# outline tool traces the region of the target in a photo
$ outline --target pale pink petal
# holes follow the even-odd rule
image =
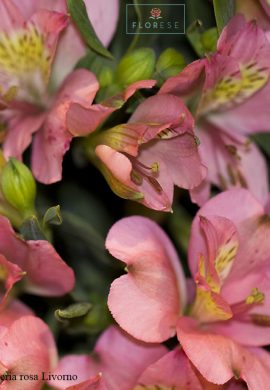
[[[10,121],[8,126],[8,130],[3,146],[4,154],[7,159],[12,156],[19,160],[22,158],[22,154],[27,148],[31,143],[32,139],[32,135],[40,129],[44,121],[44,114],[39,115],[27,116],[20,115],[15,117]]]
[[[189,191],[190,197],[192,202],[198,204],[199,206],[203,206],[210,197],[211,185],[212,184],[208,181],[208,177],[206,175],[206,177],[199,186],[196,187],[190,190]]]
[[[67,125],[69,132],[75,136],[85,136],[96,130],[99,125],[113,112],[114,112],[116,108],[103,106],[102,104],[96,104],[91,106],[93,107],[86,108],[81,105],[77,104],[72,104],[70,108],[67,113]]]
[[[135,197],[136,199],[136,194],[140,194],[136,186],[131,179],[132,165],[129,159],[123,154],[116,151],[108,146],[104,145],[98,145],[95,150],[96,155],[100,161],[104,165],[101,169],[105,177],[109,183],[113,191],[118,195],[122,197],[127,199]]]
[[[27,306],[23,303],[18,300],[13,299],[5,306],[4,310],[0,311],[0,324],[1,326],[10,327],[10,326],[13,322],[21,317],[26,316],[34,315],[33,311]]]
[[[202,390],[203,388],[200,383],[187,357],[183,352],[183,351],[177,348],[167,354],[156,362],[151,365],[147,368],[139,379],[137,383],[146,387],[146,389],[148,385],[149,387],[154,386],[162,388],[162,386],[175,389],[183,389]]]
[[[122,276],[113,282],[110,292],[108,302],[109,307],[114,317],[123,329],[138,339],[149,342],[161,342],[174,335],[176,322],[185,302],[185,278],[177,255],[168,238],[158,226],[150,220],[140,217],[129,217],[117,222],[111,229],[107,237],[106,246],[113,256],[123,261],[127,264],[128,275]]]
[[[172,136],[176,136],[183,133],[188,132],[193,133],[194,124],[194,120],[192,116],[186,107],[181,99],[172,95],[162,94],[153,96],[147,99],[142,103],[141,103],[132,115],[129,121],[131,123],[149,123],[164,124],[162,123],[174,124],[175,130],[172,134]]]
[[[269,1],[267,0],[259,0],[259,1],[263,8],[265,12],[268,16],[269,18],[270,16],[270,8]]]
[[[250,63],[255,60],[259,62],[260,66],[268,65],[270,53],[270,47],[264,32],[259,28],[254,20],[250,22],[246,23],[243,15],[236,15],[224,29],[218,43],[218,52],[223,55],[233,58],[244,64]]]
[[[92,364],[92,358],[87,355],[67,355],[61,358],[56,368],[53,373],[55,375],[69,375],[72,373],[76,379],[72,380],[54,379],[50,378],[48,381],[49,384],[55,388],[60,389],[65,389],[69,386],[74,386],[89,380],[94,376],[95,376],[99,373]]]
[[[83,382],[76,385],[70,386],[65,389],[67,390],[108,390],[108,388],[105,383],[103,379],[101,374],[89,380]]]
[[[194,220],[192,225],[190,242],[189,247],[189,263],[192,273],[195,274],[197,267],[198,255],[200,253],[206,257],[207,253],[205,243],[199,227],[199,216],[220,216],[229,219],[238,227],[241,222],[251,217],[264,215],[264,208],[250,193],[250,192],[244,189],[232,189],[216,196],[207,202],[200,210]]]
[[[1,281],[4,281],[5,290],[5,294],[0,302],[0,310],[4,308],[7,302],[8,297],[15,283],[19,281],[23,278],[24,274],[21,268],[17,265],[10,262],[1,254],[0,255],[0,277]]]
[[[232,378],[241,378],[246,382],[250,390],[266,389],[269,382],[269,368],[254,355],[254,353],[234,342],[230,339],[222,336],[201,331],[194,320],[184,317],[179,320],[177,328],[177,334],[180,342],[187,356],[203,376],[209,381],[218,384],[224,384]]]
[[[239,132],[241,134],[249,134],[259,132],[268,132],[270,128],[269,123],[269,114],[268,109],[270,102],[270,83],[268,82],[264,87],[250,98],[246,100],[241,104],[233,107],[230,110],[223,113],[213,113],[209,119],[213,124],[226,131],[226,129],[231,129],[235,132]]]
[[[78,383],[87,380],[98,373],[102,373],[102,377],[109,390],[130,390],[135,386],[139,377],[146,367],[162,357],[167,352],[166,348],[160,345],[151,345],[138,342],[114,326],[111,326],[102,334],[98,341],[94,350],[94,356],[78,355],[73,355],[67,356],[60,360],[59,365],[54,373],[63,374],[67,374],[72,372],[78,375]],[[55,381],[51,380],[50,384],[58,388],[63,389],[71,381]]]
[[[4,31],[9,32],[17,28],[22,27],[25,21],[19,9],[17,8],[16,3],[11,0],[2,0],[0,3],[0,12],[1,16],[0,25],[0,30],[6,30]]]
[[[75,71],[68,76],[58,94],[51,110],[48,114],[44,123],[43,128],[39,131],[34,140],[33,146],[32,165],[33,173],[38,180],[44,183],[49,184],[61,180],[62,174],[62,164],[63,156],[69,148],[72,137],[67,128],[66,119],[70,106],[74,104],[90,106],[98,89],[98,83],[94,74],[86,70],[83,69]]]
[[[244,31],[246,24],[245,19],[243,15],[235,15],[223,29],[218,41],[218,46],[217,48],[219,52],[223,53],[223,49],[224,50],[224,54],[229,54],[226,52],[230,49],[234,42],[236,34]]]
[[[198,60],[193,62],[186,67],[176,76],[169,78],[163,85],[160,89],[159,93],[164,94],[171,94],[182,97],[190,94],[195,91],[198,91],[198,87],[203,79],[202,75],[205,67],[205,60]]]
[[[3,337],[0,338],[0,361],[7,367],[9,372],[16,375],[25,374],[31,374],[36,373],[39,377],[39,381],[34,385],[29,385],[29,381],[20,381],[20,390],[36,389],[40,387],[42,372],[48,372],[55,367],[57,360],[57,353],[55,343],[51,332],[47,325],[37,317],[31,316],[24,316],[12,323]],[[14,381],[11,386],[6,387],[7,383],[5,381],[0,385],[5,389],[18,389],[18,382]]]
[[[232,267],[233,266],[239,245],[239,237],[235,225],[228,219],[222,217],[212,216],[205,217],[201,215],[200,220],[200,225],[201,231],[205,239],[207,251],[207,256],[204,260],[206,265],[207,275],[199,275],[206,278],[208,274],[215,283],[220,286],[225,282],[229,275]],[[198,263],[199,259],[200,254],[198,254]]]
[[[61,258],[49,242],[45,241],[27,241],[28,251],[29,251],[25,266],[25,270],[27,270],[28,280],[26,287],[27,291],[40,295],[49,296],[61,296],[71,291],[74,287],[75,281],[74,272]]]
[[[169,176],[174,184],[182,188],[188,189],[192,189],[198,186],[206,176],[206,169],[202,163],[199,155],[195,137],[187,132],[176,137],[169,139],[151,141],[141,147],[141,159],[143,163],[147,155],[148,155],[147,159],[151,159],[154,162],[162,164],[167,168],[164,174]],[[160,177],[162,177],[162,172],[160,169]]]
[[[44,240],[30,241],[24,241],[17,236],[13,230],[8,220],[4,217],[0,217],[0,252],[11,262],[18,265],[26,274],[25,278],[26,284],[25,288],[30,292],[32,292],[48,296],[63,295],[71,290],[74,286],[74,275],[73,271],[60,257],[50,243]]]
[[[127,87],[123,92],[109,98],[102,102],[103,103],[93,105],[90,107],[83,106],[75,103],[71,105],[69,110],[67,114],[67,126],[69,131],[74,135],[84,136],[92,132],[113,112],[122,107],[127,100],[138,90],[144,88],[151,88],[155,85],[156,81],[154,80],[143,80],[134,83]]]

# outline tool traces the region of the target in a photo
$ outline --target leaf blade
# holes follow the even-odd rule
[[[221,32],[225,26],[233,16],[235,12],[235,0],[214,0],[213,2],[214,6],[214,10],[217,26],[218,28],[218,32],[221,33]]]
[[[112,55],[103,45],[97,36],[93,27],[90,20],[89,20],[85,4],[83,0],[67,0],[67,7],[72,19],[79,31],[86,44],[94,51],[102,56],[106,58],[113,59]]]

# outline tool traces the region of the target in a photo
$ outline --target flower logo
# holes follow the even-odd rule
[[[161,10],[158,8],[152,8],[150,12],[151,16],[148,18],[155,19],[160,19],[163,18],[159,15],[161,15]]]

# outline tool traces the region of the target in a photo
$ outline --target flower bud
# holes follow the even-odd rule
[[[201,37],[201,41],[205,51],[208,52],[212,52],[216,51],[217,42],[218,38],[218,32],[216,27],[209,29],[204,32],[203,33]]]
[[[98,78],[100,85],[101,88],[109,86],[113,81],[113,72],[111,68],[107,67],[102,67],[98,75]]]
[[[148,48],[142,48],[134,51],[124,56],[121,60],[116,70],[116,82],[120,83],[124,85],[129,85],[137,81],[142,80],[150,79],[152,76],[154,71],[156,58],[153,50]]]
[[[170,77],[174,76],[180,72],[185,66],[186,65],[185,60],[182,54],[176,50],[172,48],[169,48],[162,52],[158,60],[156,65],[156,69],[163,79],[166,79]]]
[[[3,194],[7,202],[20,212],[20,214],[26,217],[33,213],[34,213],[34,204],[36,193],[36,184],[31,172],[24,164],[14,158],[10,158],[7,164],[4,166],[1,177],[1,186]]]

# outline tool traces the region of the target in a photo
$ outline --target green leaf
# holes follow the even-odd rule
[[[45,213],[43,219],[43,226],[45,226],[49,224],[56,225],[61,225],[62,223],[62,218],[59,205],[52,207],[50,207]]]
[[[91,23],[88,17],[87,11],[83,0],[67,0],[68,11],[69,11],[72,19],[76,25],[81,35],[88,46],[94,51],[102,56],[108,58],[113,59],[113,57],[109,51],[105,48],[97,36]]]
[[[199,20],[197,20],[191,24],[188,28],[186,33],[189,41],[194,50],[197,54],[199,57],[203,57],[205,53],[205,52],[201,39],[202,31],[202,22]]]
[[[235,13],[235,0],[213,0],[215,16],[218,29],[218,31],[220,34],[224,27],[229,21],[233,16]]]
[[[76,303],[71,305],[64,309],[57,309],[55,312],[55,316],[57,320],[61,322],[64,320],[77,318],[82,317],[89,313],[89,312],[92,307],[93,306],[89,303]]]

